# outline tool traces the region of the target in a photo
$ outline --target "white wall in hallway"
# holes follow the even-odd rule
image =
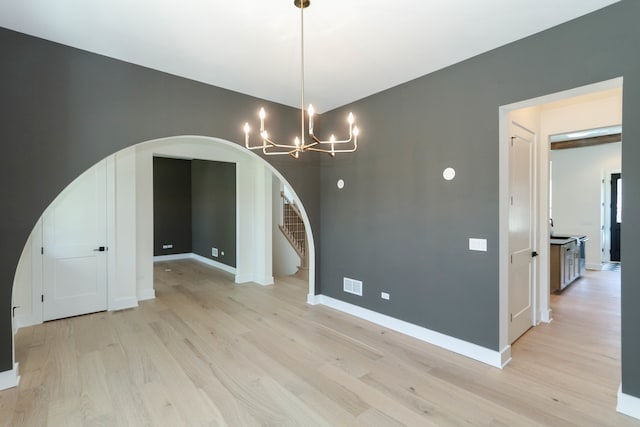
[[[601,203],[603,202],[602,193],[602,181],[605,171],[621,169],[621,142],[615,143],[576,149],[556,150],[550,152],[553,166],[552,176],[553,184],[553,216],[556,232],[580,235],[586,235],[590,239],[587,243],[586,260],[588,268],[599,269],[602,255],[601,249],[603,244],[601,228],[602,214]]]
[[[589,148],[554,150],[549,158],[554,160],[558,152],[559,162],[553,161],[552,174],[560,173],[557,178],[553,178],[553,217],[556,233],[586,234],[590,240],[587,245],[586,260],[588,268],[598,269],[600,265],[603,240],[601,230],[601,180],[605,168],[619,166],[620,158],[616,159],[614,148],[598,151],[581,153]],[[622,88],[617,88],[543,105],[541,109],[541,141],[548,143],[550,135],[622,124]],[[567,180],[564,184],[556,182],[556,179],[565,180],[563,172],[569,173],[574,172],[573,178],[582,177],[583,182],[574,181],[578,186],[572,193]],[[595,152],[608,157],[602,159],[598,166],[594,157]],[[572,199],[575,203],[567,203]],[[557,184],[561,186],[556,189]]]

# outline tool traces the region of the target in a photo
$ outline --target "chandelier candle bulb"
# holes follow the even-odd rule
[[[260,112],[259,110],[259,114],[261,125],[261,132],[265,131],[264,130],[264,119],[266,115],[264,108],[261,107]]]

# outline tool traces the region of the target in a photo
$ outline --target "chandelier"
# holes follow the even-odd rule
[[[333,157],[338,153],[345,153],[357,151],[357,141],[359,133],[358,127],[354,125],[355,120],[352,112],[348,116],[348,138],[339,140],[332,134],[328,140],[322,140],[314,134],[313,120],[315,111],[311,104],[307,107],[308,125],[308,133],[309,139],[305,140],[304,82],[304,23],[303,12],[310,4],[310,0],[294,0],[294,5],[300,9],[301,23],[301,121],[301,135],[295,137],[293,144],[280,144],[271,140],[265,126],[266,111],[262,107],[258,113],[260,120],[260,138],[263,144],[251,146],[249,142],[251,129],[248,122],[244,124],[245,142],[246,149],[254,150],[261,149],[265,155],[278,155],[287,154],[297,159],[301,152],[314,151],[328,154]]]

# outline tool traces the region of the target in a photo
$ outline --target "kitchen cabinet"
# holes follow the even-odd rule
[[[550,292],[559,292],[578,278],[584,273],[584,263],[582,259],[584,252],[584,245],[587,239],[574,237],[554,238],[552,236],[550,251]]]

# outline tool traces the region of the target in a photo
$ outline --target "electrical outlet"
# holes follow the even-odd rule
[[[173,247],[173,245],[171,244],[163,244],[162,247],[162,249],[172,249]]]
[[[216,248],[212,248],[212,256],[214,257],[218,257],[218,249]]]
[[[225,254],[225,252],[224,251],[220,251],[221,256],[224,256]]]
[[[381,298],[385,300],[389,300],[390,298],[390,297],[389,293],[383,292],[381,292]]]

